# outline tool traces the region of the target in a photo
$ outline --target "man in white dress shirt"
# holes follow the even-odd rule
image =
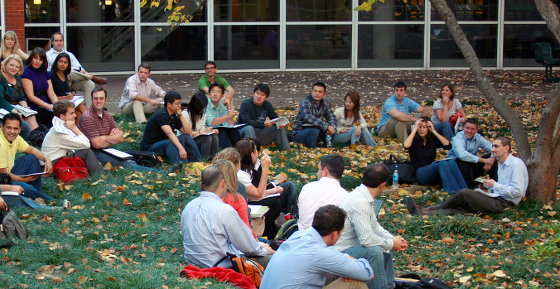
[[[318,181],[310,182],[303,187],[298,198],[299,217],[298,222],[298,226],[299,230],[305,230],[311,226],[315,212],[321,207],[330,204],[338,206],[343,202],[348,195],[347,191],[341,187],[340,182],[345,166],[344,159],[339,154],[323,155],[319,160],[317,176]]]
[[[151,66],[147,63],[141,63],[138,67],[137,73],[129,77],[126,82],[119,104],[119,106],[123,112],[128,114],[132,113],[134,114],[136,123],[147,123],[145,113],[153,113],[158,110],[163,102],[163,97],[165,96],[166,92],[151,79],[149,78],[151,73]]]

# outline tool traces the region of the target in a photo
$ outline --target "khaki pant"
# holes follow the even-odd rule
[[[72,70],[70,74],[68,75],[67,79],[70,89],[76,91],[83,91],[84,101],[86,108],[90,107],[92,103],[91,96],[92,91],[95,87],[94,82],[88,78],[88,76],[79,72]]]
[[[144,123],[147,121],[145,115],[145,113],[152,113],[156,111],[160,108],[160,105],[154,106],[150,104],[135,100],[133,100],[133,101],[126,104],[122,110],[123,112],[128,114],[133,113],[135,118],[136,123]],[[160,103],[164,100],[162,98],[159,98],[155,99],[158,103]]]
[[[352,280],[351,282],[347,282],[343,280],[341,279],[343,278],[339,278],[334,281],[330,283],[329,283],[322,289],[367,289],[368,287],[366,283],[361,281]]]
[[[379,132],[379,135],[386,137],[397,137],[401,143],[404,143],[410,132],[410,128],[413,123],[409,122],[402,122],[392,118],[383,126]]]

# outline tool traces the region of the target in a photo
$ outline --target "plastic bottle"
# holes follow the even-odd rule
[[[395,168],[392,179],[393,182],[392,187],[393,189],[397,189],[399,186],[399,176],[397,168],[395,166]]]
[[[330,135],[326,135],[326,146],[328,147],[332,147],[332,136]]]

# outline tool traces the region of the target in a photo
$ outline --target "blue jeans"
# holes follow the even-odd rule
[[[266,145],[271,143],[275,140],[277,147],[281,150],[285,150],[290,148],[289,143],[286,132],[284,128],[279,129],[274,125],[270,127],[260,128],[255,128],[250,125],[246,125],[240,129],[241,137],[247,138],[258,139],[262,145]]]
[[[39,160],[35,156],[30,154],[27,154],[15,160],[15,164],[10,173],[17,175],[24,175],[43,171],[40,166]],[[45,200],[53,200],[55,199],[43,193],[41,188],[42,186],[42,177],[38,176],[33,182],[27,183],[16,181],[12,181],[12,184],[21,186],[24,190],[25,195],[32,199],[41,198]]]
[[[442,122],[435,124],[434,127],[436,131],[444,136],[449,140],[451,141],[451,140],[454,136],[455,135],[454,130],[449,122]]]
[[[374,278],[367,283],[369,289],[387,289],[394,288],[394,271],[392,259],[392,254],[383,252],[383,249],[379,246],[364,247],[362,246],[355,246],[343,250],[342,253],[345,253],[357,259],[362,258],[366,259],[369,263],[374,273]]]
[[[21,125],[21,130],[20,135],[23,139],[27,141],[28,138],[31,131],[31,129],[30,125],[26,122],[22,120]]]
[[[306,127],[301,130],[295,133],[293,138],[293,142],[300,143],[304,144],[306,147],[311,148],[316,148],[319,137],[321,133],[321,130],[317,127]]]
[[[219,145],[222,149],[230,147],[233,147],[241,138],[239,132],[239,130],[235,128],[224,127],[220,127],[218,128],[219,134],[218,133],[219,141]]]
[[[165,155],[171,163],[185,163],[189,161],[197,161],[201,159],[201,155],[194,141],[190,135],[183,134],[177,137],[180,143],[185,149],[187,151],[188,159],[186,160],[182,160],[179,155],[179,152],[176,146],[168,139],[157,142],[151,145],[147,150],[154,152],[159,155]]]
[[[349,131],[341,133],[338,133],[334,135],[333,140],[334,143],[346,143],[350,142],[350,144],[355,144],[361,139],[364,145],[371,146],[376,146],[377,144],[374,139],[373,139],[369,130],[367,129],[363,129],[362,127],[361,134],[359,137],[355,135],[355,132],[357,128],[358,127],[354,126]]]
[[[422,185],[435,183],[441,180],[444,190],[451,194],[452,194],[468,187],[455,161],[453,160],[444,160],[442,161],[435,162],[417,169],[415,175],[416,181]]]

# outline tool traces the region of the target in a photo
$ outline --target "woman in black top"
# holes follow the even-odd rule
[[[70,58],[68,54],[64,52],[58,54],[54,61],[49,73],[53,89],[59,100],[71,100],[74,98],[75,94],[70,91],[70,87],[68,83],[68,76],[71,71],[71,62]],[[83,103],[80,103],[76,108],[76,122],[81,115],[86,109]],[[86,97],[92,97],[91,96],[83,96]]]
[[[465,182],[455,161],[450,159],[435,161],[437,148],[451,149],[450,141],[435,131],[432,121],[427,117],[420,117],[416,122],[410,135],[408,136],[403,145],[409,152],[411,162],[415,169],[415,175],[416,181],[420,184],[432,184],[440,181],[443,185],[444,190],[451,194],[468,187]]]

